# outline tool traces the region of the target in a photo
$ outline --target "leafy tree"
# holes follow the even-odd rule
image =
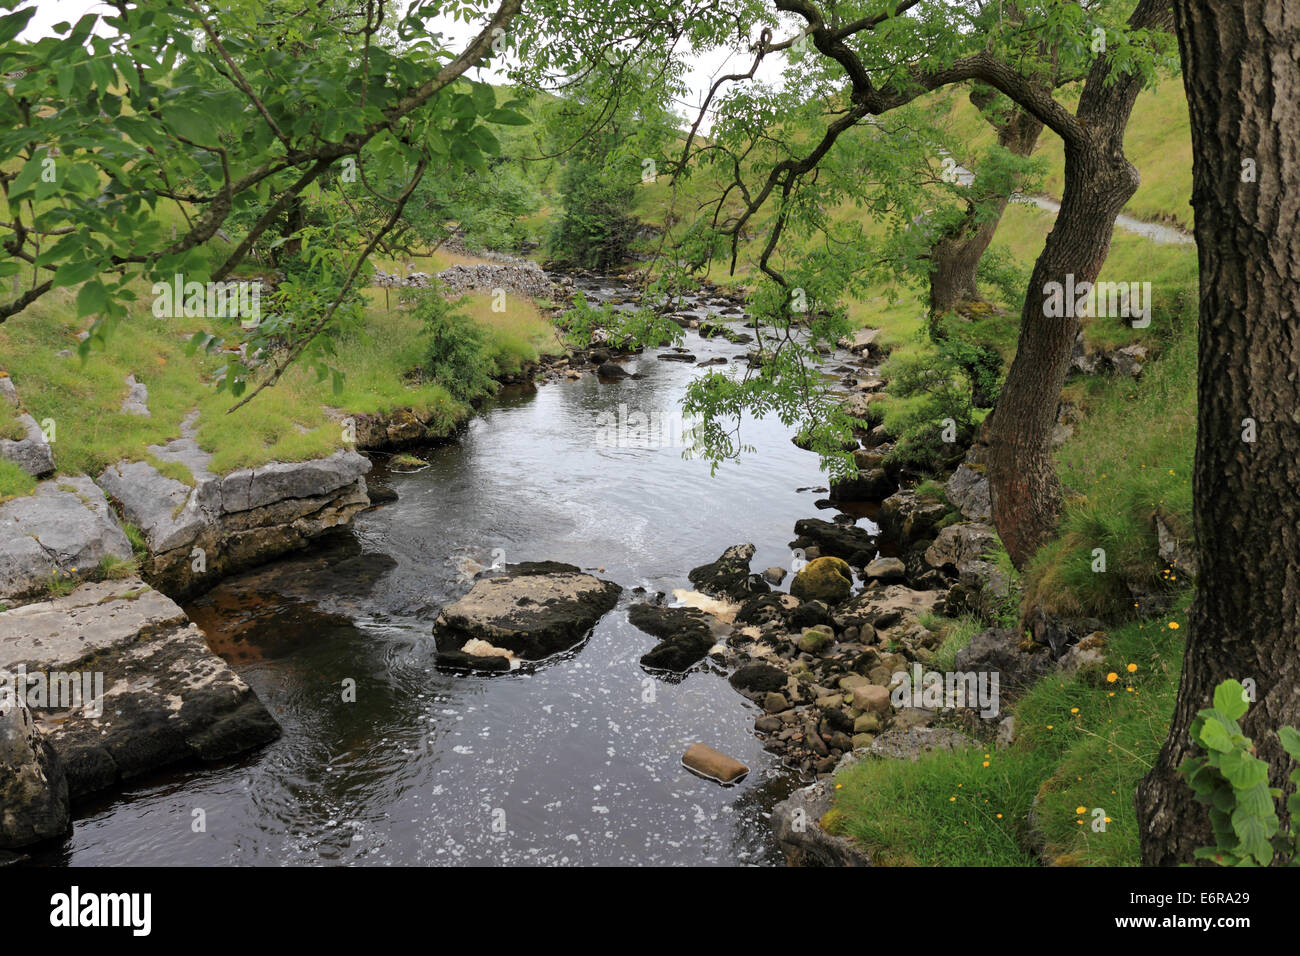
[[[77,311],[94,320],[84,350],[105,342],[113,324],[128,314],[134,280],[225,280],[239,268],[256,244],[277,232],[291,256],[300,253],[309,228],[324,228],[341,255],[317,257],[314,267],[333,269],[328,286],[337,292],[329,302],[297,300],[277,331],[284,344],[241,404],[278,380],[286,367],[310,349],[313,361],[328,364],[319,334],[337,319],[369,256],[397,224],[431,165],[450,178],[486,168],[500,144],[486,125],[526,122],[516,111],[498,106],[492,87],[463,78],[467,70],[483,61],[520,9],[520,0],[502,0],[494,12],[475,0],[449,6],[462,19],[489,15],[484,29],[459,53],[448,50],[424,21],[449,5],[424,0],[405,6],[382,0],[354,4],[243,0],[218,5],[189,0],[163,0],[145,5],[115,4],[116,15],[89,14],[32,44],[15,39],[35,11],[30,8],[0,15],[0,51],[8,70],[0,103],[0,188],[6,205],[0,241],[11,258],[0,264],[0,279],[14,278],[13,295],[0,300],[1,322],[60,286],[78,286]],[[385,214],[347,229],[339,216],[322,226],[308,222],[309,191],[324,183],[383,203]],[[209,243],[238,212],[242,227],[233,249],[214,258]],[[242,360],[234,359],[223,384],[238,395],[251,380]],[[178,226],[173,233],[163,224],[162,209],[174,209]],[[0,0],[0,10],[15,11],[19,0]],[[100,19],[113,35],[91,33]],[[212,347],[219,341],[211,334],[198,340]]]

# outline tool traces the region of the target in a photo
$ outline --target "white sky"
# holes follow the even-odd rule
[[[690,92],[687,103],[678,103],[677,110],[685,119],[693,120],[700,104],[717,75],[725,73],[745,73],[753,61],[749,53],[731,54],[726,51],[709,51],[695,56],[686,80]],[[116,11],[98,0],[31,0],[21,8],[36,7],[36,15],[21,36],[25,39],[33,39],[53,34],[53,26],[61,21],[75,22],[89,11],[111,16]],[[432,20],[431,26],[454,40],[453,48],[460,48],[481,29],[481,24],[468,24],[441,17]],[[774,83],[778,78],[782,59],[778,57],[766,61],[758,73],[760,78]],[[477,71],[481,78],[504,83],[504,78],[497,69],[490,68]],[[110,34],[102,23],[97,25],[96,32]],[[706,119],[704,126],[705,130],[712,124]]]

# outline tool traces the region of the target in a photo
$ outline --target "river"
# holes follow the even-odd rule
[[[707,663],[677,681],[648,675],[637,661],[657,641],[626,622],[633,587],[666,592],[688,586],[685,573],[739,542],[758,545],[753,567],[789,566],[794,521],[815,515],[826,484],[815,457],[791,444],[789,431],[777,421],[746,421],[742,439],[755,450],[711,476],[708,462],[683,457],[681,447],[617,447],[607,427],[620,408],[673,418],[687,382],[705,369],[658,359],[652,350],[626,361],[635,378],[602,384],[590,373],[577,381],[504,391],[483,408],[454,444],[421,451],[429,466],[403,475],[376,468],[371,482],[389,486],[399,498],[358,517],[352,528],[305,554],[233,578],[185,607],[218,651],[248,681],[284,728],[280,740],[233,763],[154,776],[78,809],[71,839],[37,859],[51,864],[432,864],[770,865],[781,862],[766,819],[770,808],[797,782],[753,735],[754,706],[728,687],[723,673]],[[491,678],[439,672],[430,629],[440,607],[468,590],[475,569],[495,561],[569,561],[624,586],[623,598],[584,644],[534,670]],[[741,784],[727,789],[686,772],[679,757],[698,740],[746,762],[752,771]],[[752,347],[688,333],[683,344],[701,360],[723,355],[732,363]],[[588,282],[588,294],[606,298],[616,290]],[[353,681],[356,701],[343,700]]]

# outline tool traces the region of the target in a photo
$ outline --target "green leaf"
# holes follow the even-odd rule
[[[1270,838],[1276,830],[1275,820],[1271,831],[1265,819],[1247,812],[1244,808],[1237,808],[1232,817],[1233,832],[1237,835],[1242,852],[1252,857],[1261,865],[1266,865],[1272,860],[1273,850]]]
[[[36,7],[33,6],[6,16],[0,19],[0,43],[5,43],[17,36],[26,26],[36,12]]]
[[[214,127],[212,120],[195,111],[185,107],[171,107],[164,114],[167,126],[189,141],[205,145],[211,145],[215,142]]]
[[[97,260],[85,260],[78,262],[66,263],[58,267],[53,278],[53,288],[76,285],[89,279],[99,271],[99,264]]]
[[[1246,713],[1249,707],[1249,703],[1244,689],[1239,682],[1230,679],[1219,684],[1214,693],[1214,708],[1232,720],[1236,720]]]
[[[107,291],[99,281],[92,281],[82,286],[77,297],[77,315],[80,317],[104,311],[108,304],[108,298]]]
[[[1278,732],[1283,747],[1287,754],[1296,760],[1300,760],[1300,733],[1295,728],[1289,727],[1282,727]]]
[[[512,110],[502,109],[498,109],[489,114],[486,118],[487,122],[499,125],[508,125],[517,126],[530,125],[532,121],[526,116]]]
[[[1234,750],[1234,746],[1225,726],[1218,719],[1212,719],[1206,721],[1200,732],[1200,742],[1209,749],[1224,753]]]
[[[9,188],[9,195],[11,199],[17,197],[38,180],[43,168],[43,161],[46,156],[46,151],[42,149],[34,153],[32,158],[25,164]]]
[[[1224,777],[1237,789],[1243,790],[1267,783],[1268,777],[1268,764],[1246,752],[1235,750],[1224,754],[1219,763],[1219,768]]]

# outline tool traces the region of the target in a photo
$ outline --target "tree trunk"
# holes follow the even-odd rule
[[[1213,845],[1207,812],[1175,770],[1192,750],[1188,730],[1197,710],[1210,706],[1215,685],[1228,678],[1255,681],[1256,699],[1242,723],[1260,758],[1269,761],[1271,786],[1285,788],[1292,767],[1275,734],[1281,725],[1300,726],[1300,387],[1300,94],[1300,66],[1296,58],[1300,8],[1285,0],[1175,0],[1175,14],[1193,137],[1195,230],[1199,257],[1198,428],[1194,481],[1195,521],[1200,569],[1175,714],[1157,764],[1139,786],[1137,801],[1143,862],[1149,866],[1188,862],[1196,848]],[[1247,442],[1247,419],[1254,421],[1255,441]]]
[[[1061,489],[1050,444],[1060,398],[1079,324],[1072,309],[1059,318],[1044,314],[1049,282],[1065,287],[1095,281],[1108,252],[1115,219],[1139,184],[1139,174],[1123,154],[1123,135],[1143,80],[1136,74],[1112,76],[1109,56],[1095,61],[1081,94],[1077,115],[1084,129],[1079,136],[1065,140],[1065,180],[1060,211],[1034,268],[1022,312],[1017,351],[996,406],[982,433],[989,446],[987,453],[993,521],[1013,563],[1020,569],[1055,530],[1061,505]],[[1166,0],[1141,0],[1130,21],[1131,26],[1159,29],[1168,23],[1169,11]]]
[[[971,198],[966,214],[954,227],[938,238],[931,250],[930,316],[940,316],[957,310],[964,304],[978,300],[977,273],[979,262],[993,239],[1002,215],[1010,199],[1009,193]],[[995,124],[1000,145],[1019,156],[1027,156],[1032,153],[1044,124],[1022,109],[1014,106],[1010,118]],[[969,98],[980,109],[987,107],[994,97],[991,88],[976,86]],[[970,188],[977,189],[978,179]]]

